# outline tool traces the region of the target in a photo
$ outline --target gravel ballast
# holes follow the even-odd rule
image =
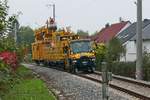
[[[59,71],[58,70],[44,67],[36,66],[37,65],[23,64],[27,67],[31,69],[35,72],[37,73],[46,80],[47,84],[51,87],[59,94],[60,100],[102,100],[102,93],[101,84],[96,83],[92,81],[79,77],[75,75],[70,74],[65,72]],[[131,96],[116,90],[110,88],[109,90],[110,100],[135,100],[135,98]]]

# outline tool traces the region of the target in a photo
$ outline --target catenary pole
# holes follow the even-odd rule
[[[137,39],[136,38],[137,46],[137,54],[136,58],[137,56],[136,65],[136,79],[141,80],[143,79],[142,66],[143,65],[142,62],[142,56],[143,58],[142,53],[143,55],[142,48],[142,0],[137,0],[137,33],[136,31]]]
[[[55,4],[49,4],[45,6],[50,7],[52,7],[52,14],[54,15],[52,15],[55,22]]]
[[[55,22],[55,4],[53,4],[53,18]]]

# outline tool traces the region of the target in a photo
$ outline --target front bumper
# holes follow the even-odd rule
[[[89,69],[87,68],[95,67],[96,66],[95,62],[95,58],[90,58],[86,57],[86,59],[80,58],[81,59],[76,59],[72,60],[72,65],[79,68],[79,69],[82,68]]]

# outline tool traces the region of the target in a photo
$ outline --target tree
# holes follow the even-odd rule
[[[115,38],[113,38],[113,39],[108,42],[110,43],[103,45],[105,44],[99,44],[97,48],[95,49],[96,53],[96,60],[97,64],[101,69],[101,62],[107,62],[108,69],[111,70],[112,70],[112,66],[113,62],[118,61],[119,61],[121,55],[125,53],[125,49],[122,45],[119,39]]]
[[[91,35],[93,36],[98,34],[99,32],[100,31],[96,31]]]
[[[113,37],[113,39],[109,41],[107,49],[107,54],[108,58],[107,56],[108,60],[113,61],[119,61],[120,60],[120,56],[123,56],[121,55],[125,53],[125,49],[123,45],[121,43],[119,39],[115,37],[114,39]]]
[[[113,65],[114,63],[119,61],[121,56],[124,54],[125,54],[126,51],[124,47],[121,43],[119,39],[115,37],[114,39],[113,37],[112,41],[111,39],[107,45],[107,49],[106,53],[107,51],[106,56],[106,60],[109,71],[112,71],[113,69]]]
[[[82,30],[77,30],[77,35],[82,36],[80,37],[85,37],[89,36],[89,34],[87,30],[86,32]]]
[[[13,51],[11,52],[16,51],[16,47],[14,39],[11,37],[1,37],[0,40],[0,52],[7,51]]]
[[[98,44],[100,45],[95,44],[98,46],[95,47],[96,59],[96,64],[99,66],[102,64],[100,63],[104,61],[106,57],[105,58],[106,54],[106,49],[107,49],[105,45],[103,44]]]
[[[17,37],[18,35],[18,41],[17,41],[20,45],[20,43],[31,44],[34,40],[34,33],[32,29],[33,28],[31,28],[28,26],[21,26],[18,31]]]
[[[18,45],[22,45],[29,46],[30,50],[31,48],[31,43],[35,42],[34,41],[34,31],[32,30],[33,29],[28,26],[23,26],[19,28],[17,35],[18,39],[17,40]]]
[[[0,1],[0,35],[4,34],[4,32],[3,32],[5,29],[7,25],[7,19],[6,21],[8,7],[7,4],[7,0],[3,0],[5,1]]]

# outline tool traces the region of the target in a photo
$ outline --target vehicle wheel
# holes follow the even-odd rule
[[[63,65],[63,70],[67,70],[65,69],[67,68],[65,62]]]
[[[48,63],[47,61],[43,61],[44,68],[45,67],[47,67]]]
[[[48,65],[50,67],[52,67],[52,64],[49,60]]]
[[[94,68],[96,67],[91,67],[91,73],[94,73],[96,69]]]
[[[40,61],[35,60],[37,61],[35,61],[36,65],[40,66],[38,65],[40,65]]]
[[[70,65],[69,70],[70,73],[74,73],[74,70],[72,65]]]
[[[64,68],[62,68],[66,71],[69,71],[71,65],[68,61],[67,59],[64,63],[64,67],[63,65]]]
[[[74,67],[74,74],[78,74],[79,73],[79,69],[76,67]]]

